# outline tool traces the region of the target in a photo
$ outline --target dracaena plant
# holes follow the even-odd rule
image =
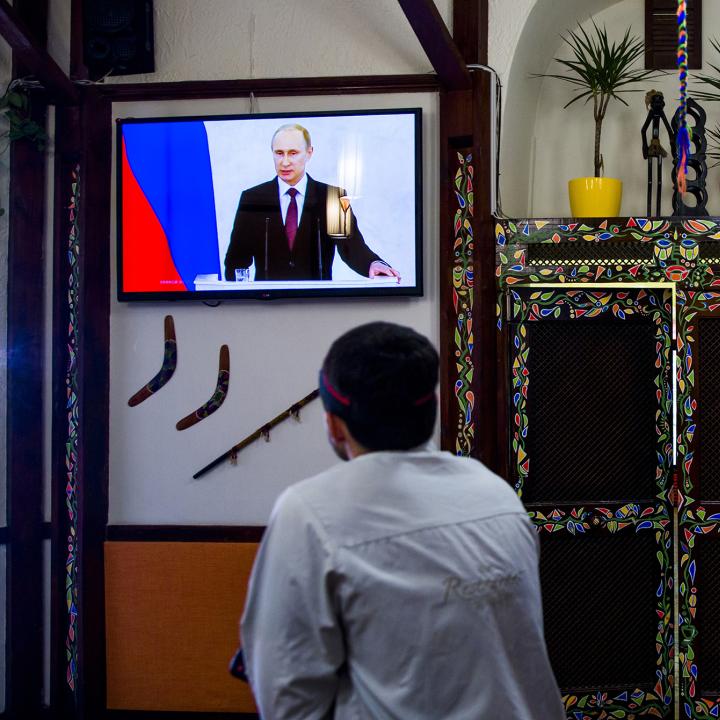
[[[706,74],[698,74],[693,77],[709,88],[708,90],[693,90],[692,96],[697,100],[713,102],[720,101],[720,77]],[[707,153],[707,157],[715,161],[712,166],[713,167],[720,165],[720,125],[716,125],[714,130],[707,129],[707,134],[709,138]],[[716,52],[720,53],[720,44],[716,38],[710,40],[712,46]],[[712,63],[707,64],[720,76],[720,67]]]
[[[695,79],[712,89],[704,90],[699,90],[693,89],[692,95],[694,99],[701,101],[720,101],[720,77],[701,73],[694,75]],[[712,46],[716,52],[720,53],[720,44],[716,38],[710,40]],[[720,76],[720,67],[712,63],[707,64]]]
[[[564,73],[541,73],[531,75],[536,78],[554,78],[575,86],[574,95],[564,108],[582,100],[587,104],[592,101],[595,127],[594,148],[594,175],[599,178],[604,170],[603,157],[600,150],[602,126],[610,100],[615,99],[627,106],[628,104],[620,94],[640,90],[632,85],[665,74],[654,70],[648,70],[633,67],[645,51],[644,42],[636,36],[631,36],[629,28],[620,41],[610,41],[605,27],[600,28],[593,19],[591,32],[579,25],[575,31],[568,30],[561,38],[571,51],[571,58],[553,58],[566,69]]]

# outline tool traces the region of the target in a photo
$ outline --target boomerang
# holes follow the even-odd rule
[[[128,401],[128,405],[133,407],[141,403],[165,385],[171,378],[175,371],[177,363],[177,345],[173,317],[169,315],[164,318],[164,333],[165,339],[163,363],[158,373],[142,388],[131,397]]]
[[[229,347],[223,344],[220,349],[219,362],[219,369],[217,383],[215,391],[210,399],[204,404],[196,410],[178,421],[176,425],[177,430],[181,431],[190,427],[204,419],[219,409],[225,400],[229,385]]]

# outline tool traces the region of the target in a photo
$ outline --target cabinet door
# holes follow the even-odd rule
[[[672,294],[662,289],[585,287],[571,290],[556,286],[513,289],[507,295],[507,318],[511,475],[541,537],[541,569],[546,641],[569,718],[630,717],[639,712],[658,717],[672,717],[673,517],[666,495],[671,485],[672,449]]]
[[[718,718],[720,708],[720,558],[720,292],[679,292],[678,377],[677,383],[679,468],[682,497],[679,534],[679,655],[681,671],[680,693],[683,718]]]

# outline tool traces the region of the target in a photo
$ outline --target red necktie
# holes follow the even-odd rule
[[[290,197],[290,202],[286,214],[285,229],[290,251],[292,252],[296,236],[298,225],[298,209],[296,199],[298,192],[296,188],[291,188],[286,192]]]

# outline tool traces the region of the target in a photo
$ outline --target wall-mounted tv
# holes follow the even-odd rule
[[[118,300],[204,300],[322,296],[422,296],[422,243],[421,112],[420,108],[357,111],[152,118],[125,118],[117,120]]]

